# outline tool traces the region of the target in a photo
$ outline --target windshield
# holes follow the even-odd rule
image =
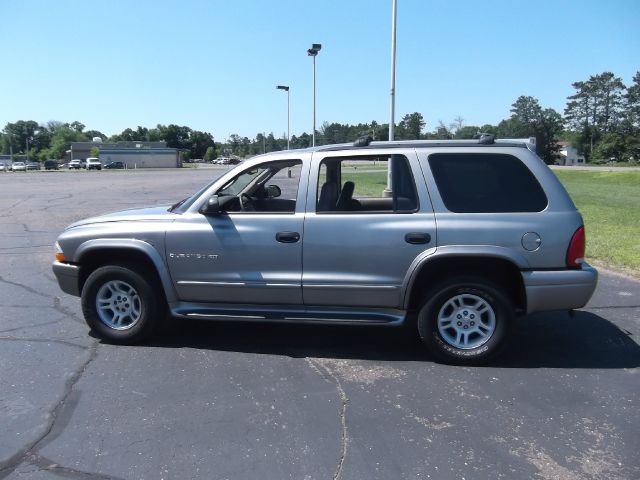
[[[238,195],[244,191],[248,185],[249,185],[257,178],[262,177],[265,171],[269,170],[269,166],[261,166],[246,171],[231,180],[218,191],[218,195],[229,195],[233,196]]]

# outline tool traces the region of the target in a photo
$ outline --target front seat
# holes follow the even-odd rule
[[[344,183],[344,184],[337,201],[336,206],[337,210],[342,211],[351,209],[352,203],[352,199],[354,191],[355,185],[353,181],[348,181]]]
[[[338,192],[338,188],[336,182],[325,182],[321,188],[320,195],[318,201],[317,211],[320,212],[332,211],[335,210],[337,200]]]

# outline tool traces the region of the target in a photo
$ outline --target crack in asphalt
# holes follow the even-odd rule
[[[59,208],[62,204],[63,206],[64,202],[60,203],[54,203],[54,202],[66,200],[73,198],[73,194],[69,193],[58,197],[53,197],[49,199],[48,200],[48,205],[42,208],[43,211],[47,211],[52,208]]]
[[[43,293],[27,285],[5,279],[3,276],[0,276],[0,283],[4,283],[10,285],[25,289],[28,292],[41,297],[49,299],[55,298],[55,297]]]
[[[27,223],[23,223],[21,224],[24,230],[24,233],[56,233],[53,231],[49,231],[35,230],[31,230]]]
[[[38,291],[27,285],[17,282],[8,280],[0,275],[0,283],[3,283],[21,288],[32,294],[51,300],[54,304],[50,307],[45,308],[52,308],[59,313],[66,317],[68,316],[77,323],[84,324],[84,321],[77,313],[62,306],[60,297],[48,294]]]
[[[62,319],[56,320],[38,324],[22,326],[8,329],[0,330],[0,334],[5,334],[11,332],[28,329],[32,328],[36,328],[53,324],[62,322]],[[34,308],[27,306],[24,307],[20,306],[9,306],[12,308]],[[8,307],[8,306],[0,304],[0,307]],[[51,308],[49,307],[40,307],[43,308]]]
[[[92,472],[88,472],[59,465],[43,456],[35,454],[31,454],[28,459],[29,464],[37,467],[37,471],[45,471],[59,477],[75,480],[101,479],[108,480],[122,480],[117,477]]]
[[[58,339],[34,338],[29,338],[9,336],[0,336],[0,341],[28,342],[29,343],[55,343],[67,346],[78,348],[85,350],[89,347],[64,340]]]
[[[343,466],[346,458],[349,440],[348,431],[346,423],[346,415],[348,399],[340,381],[329,369],[320,363],[308,357],[305,359],[310,366],[327,382],[335,384],[339,394],[342,407],[340,414],[341,423],[342,427],[341,438],[342,451],[332,480],[340,480],[342,477]]]
[[[84,319],[80,317],[77,313],[61,305],[61,299],[57,296],[53,296],[53,309],[59,313],[71,318],[75,323],[85,324]]]
[[[5,251],[10,250],[9,254],[11,251],[20,250],[32,249],[39,248],[47,248],[51,250],[52,250],[52,246],[50,243],[46,243],[48,244],[36,245],[21,246],[5,247],[0,247],[0,250]]]
[[[49,411],[50,420],[41,436],[20,450],[7,460],[0,463],[0,480],[5,478],[12,473],[23,463],[31,464],[40,467],[37,462],[40,457],[38,451],[60,436],[68,425],[75,409],[78,405],[80,394],[73,389],[90,364],[97,356],[98,341],[94,341],[89,347],[83,347],[89,352],[86,358],[68,379],[65,384],[65,388],[59,401]],[[81,472],[61,466],[57,466],[49,472],[65,475],[69,478],[113,478],[91,473]],[[48,462],[47,467],[53,464]],[[76,476],[68,477],[72,474]]]

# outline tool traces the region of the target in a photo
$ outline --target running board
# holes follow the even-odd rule
[[[205,320],[278,322],[295,323],[369,325],[398,325],[404,322],[406,314],[404,310],[390,309],[370,309],[315,307],[260,305],[243,305],[209,304],[186,302],[170,303],[171,315],[177,318],[187,318]]]

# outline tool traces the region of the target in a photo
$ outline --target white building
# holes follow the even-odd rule
[[[557,142],[560,146],[559,155],[560,155],[559,162],[558,160],[559,165],[570,166],[579,165],[585,163],[585,158],[583,155],[579,155],[576,149],[567,142]]]

